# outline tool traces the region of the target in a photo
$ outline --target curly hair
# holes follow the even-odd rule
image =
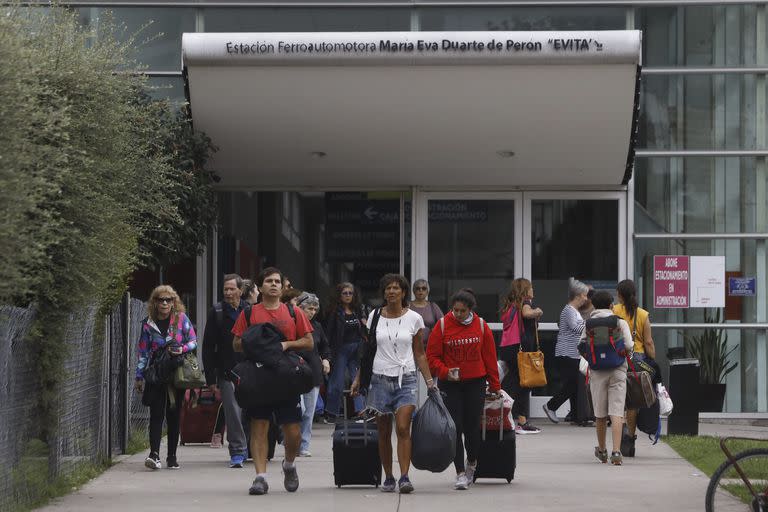
[[[528,297],[532,288],[532,284],[527,278],[517,278],[512,281],[508,294],[505,297],[500,312],[503,313],[510,309],[514,305],[519,311],[522,310],[523,301]]]
[[[173,297],[172,313],[185,313],[185,308],[177,292],[169,285],[161,285],[154,288],[147,303],[147,311],[148,317],[154,321],[158,321],[157,309],[158,297],[165,294],[170,295]]]
[[[410,286],[409,282],[405,276],[399,274],[389,273],[383,276],[380,281],[380,291],[386,302],[384,295],[385,291],[388,286],[393,283],[397,283],[403,292],[402,307],[405,308],[409,306]]]
[[[328,316],[336,313],[341,306],[341,295],[344,290],[350,288],[353,292],[352,301],[350,304],[350,309],[355,312],[361,311],[361,300],[357,289],[352,282],[342,282],[337,284],[329,300],[329,307],[327,311]]]

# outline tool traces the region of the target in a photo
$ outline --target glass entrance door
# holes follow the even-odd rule
[[[453,293],[462,288],[472,288],[478,298],[478,313],[489,322],[497,322],[500,295],[504,290],[504,285],[523,272],[522,247],[519,234],[523,224],[522,195],[518,193],[504,194],[466,193],[458,195],[454,193],[430,193],[421,195],[419,202],[422,206],[421,238],[414,246],[421,249],[425,257],[416,263],[414,278],[426,278],[430,284],[430,300],[438,304],[443,311],[447,311],[449,299]]]
[[[526,277],[532,281],[535,294],[534,305],[545,310],[539,328],[539,336],[546,361],[553,361],[560,312],[567,302],[567,281],[572,276],[596,288],[615,292],[617,282],[626,276],[627,250],[626,192],[432,193],[418,193],[414,195],[413,279],[424,278],[430,282],[430,297],[445,313],[451,294],[464,287],[473,288],[478,298],[478,312],[499,336],[501,328],[498,312],[501,301],[514,277]],[[541,405],[560,386],[555,364],[547,364],[549,387],[534,390],[530,412],[535,417],[540,416]],[[568,413],[566,405],[560,414]]]
[[[567,301],[567,283],[569,277],[573,277],[597,289],[605,289],[615,293],[617,282],[626,276],[626,211],[624,205],[625,193],[616,192],[537,193],[525,193],[524,222],[522,241],[524,245],[524,276],[532,281],[535,293],[535,302],[544,312],[542,328],[555,329],[561,311]]]

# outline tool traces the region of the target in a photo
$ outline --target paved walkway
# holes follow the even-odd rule
[[[546,424],[539,420],[544,432],[538,435],[518,436],[518,461],[516,477],[510,485],[502,480],[485,480],[462,492],[453,490],[454,473],[452,468],[440,474],[412,470],[411,477],[417,491],[411,495],[384,494],[371,487],[337,489],[333,484],[330,426],[317,425],[312,447],[313,457],[298,459],[300,490],[292,495],[283,489],[280,468],[282,448],[278,446],[276,459],[268,465],[270,492],[267,496],[249,496],[247,490],[254,476],[253,465],[248,463],[244,469],[229,469],[227,451],[200,445],[179,447],[180,471],[149,471],[143,467],[144,453],[126,458],[77,492],[58,500],[42,510],[54,512],[121,511],[164,512],[183,507],[183,511],[230,512],[244,510],[303,512],[345,510],[400,512],[432,510],[442,512],[484,512],[518,510],[529,512],[558,510],[623,511],[702,511],[708,479],[662,442],[652,447],[647,440],[637,439],[637,456],[620,467],[600,464],[592,455],[595,438],[594,428]],[[702,425],[701,434],[728,434],[768,437],[768,428]]]

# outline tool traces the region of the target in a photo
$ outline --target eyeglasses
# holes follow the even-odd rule
[[[418,286],[420,287],[414,287],[414,291],[427,291],[428,289],[429,288],[422,286]]]
[[[353,296],[354,294],[354,292],[350,291],[342,291],[341,294],[343,296]]]
[[[156,299],[158,303],[173,303],[174,299],[173,297],[160,297]]]

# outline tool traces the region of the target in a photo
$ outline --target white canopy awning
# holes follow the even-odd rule
[[[183,60],[194,127],[208,134],[219,149],[209,167],[218,173],[224,188],[274,189],[321,188],[399,188],[408,186],[529,187],[587,187],[614,188],[626,182],[633,149],[637,80],[641,43],[639,31],[602,31],[594,32],[404,32],[380,33],[196,33],[183,35]]]

